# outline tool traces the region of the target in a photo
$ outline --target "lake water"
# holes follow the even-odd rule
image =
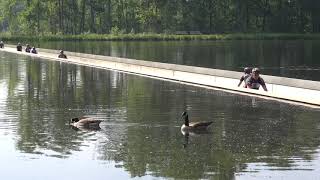
[[[263,74],[311,80],[320,81],[320,40],[229,40],[227,41],[153,41],[112,42],[108,41],[54,42],[38,42],[33,44],[38,47],[57,49],[64,49],[64,50],[94,54],[113,56],[160,62],[179,64],[204,67],[230,70],[239,71],[243,71],[244,66],[261,67]],[[31,42],[22,42],[26,44]]]
[[[223,180],[236,179],[316,179],[320,173],[320,110],[301,106],[214,90],[110,71],[43,60],[0,52],[0,169],[1,179],[17,180],[22,179],[38,180],[46,179],[59,180],[76,179],[80,180],[91,179],[217,179]],[[181,122],[180,115],[185,110],[189,112],[191,121],[214,121],[207,133],[184,136],[180,131]],[[103,120],[100,131],[76,130],[67,125],[70,118],[84,115]]]

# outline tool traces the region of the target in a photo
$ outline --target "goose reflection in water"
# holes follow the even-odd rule
[[[207,130],[195,131],[187,131],[189,132],[183,131],[181,130],[182,135],[184,136],[184,140],[183,147],[185,148],[189,145],[189,141],[190,137],[193,138],[199,138],[199,137],[204,135],[208,135],[212,134],[212,132],[206,129]]]

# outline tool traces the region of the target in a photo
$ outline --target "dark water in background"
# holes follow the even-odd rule
[[[57,49],[94,54],[132,58],[136,59],[153,61],[187,65],[204,67],[239,71],[243,71],[243,67],[248,66],[260,67],[263,74],[320,81],[320,40],[229,40],[227,41],[162,41],[114,42],[89,41],[77,42],[39,42],[33,44],[45,48]]]
[[[0,170],[1,178],[6,179],[124,179],[132,178],[151,179],[173,178],[178,179],[263,179],[312,179],[319,177],[320,169],[320,110],[252,97],[211,90],[180,84],[104,70],[36,59],[0,52]],[[181,121],[177,118],[186,108],[192,121],[214,121],[207,134],[184,136],[180,131]],[[85,131],[72,129],[67,123],[70,117],[85,115],[103,120],[100,131]]]

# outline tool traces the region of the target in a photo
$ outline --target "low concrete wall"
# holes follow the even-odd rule
[[[22,52],[17,52],[13,46],[7,46],[3,51],[38,57],[46,59],[69,62],[75,64],[118,70],[138,74],[184,82],[201,85],[226,89],[259,95],[282,99],[299,102],[316,105],[320,105],[320,82],[314,81],[296,79],[263,75],[262,76],[267,84],[268,92],[264,92],[263,90],[255,90],[236,87],[242,74],[243,73],[238,72],[190,66],[172,64],[144,61],[131,59],[97,55],[87,54],[72,52],[64,52],[69,56],[66,60],[57,58],[59,50],[38,49],[39,54],[35,55]]]

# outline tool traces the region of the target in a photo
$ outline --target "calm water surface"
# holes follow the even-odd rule
[[[180,64],[238,71],[243,71],[243,67],[248,66],[260,67],[263,73],[271,75],[295,78],[320,81],[320,40],[230,40],[228,41],[166,41],[110,42],[93,41],[71,42],[38,42],[34,44],[38,47],[57,49],[64,49],[70,51],[121,57],[125,57],[143,60]]]
[[[320,172],[320,110],[252,97],[238,95],[220,91],[204,89],[181,84],[98,69],[36,59],[0,52],[0,171],[1,179],[50,179],[54,180],[75,179],[175,179],[218,179],[222,180],[243,179],[316,179]],[[213,124],[207,133],[184,136],[180,131],[181,122],[178,118],[183,110],[188,111],[192,121],[205,121],[212,120]],[[76,130],[67,125],[71,117],[86,115],[103,120],[100,131]]]

